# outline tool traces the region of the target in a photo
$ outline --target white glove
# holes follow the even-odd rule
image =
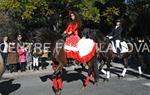
[[[107,35],[106,37],[109,37],[107,38],[112,39],[114,37],[110,36]]]

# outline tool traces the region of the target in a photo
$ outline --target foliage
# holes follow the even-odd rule
[[[113,6],[114,7],[106,7],[108,8],[104,11],[102,16],[105,17],[106,17],[106,22],[107,20],[108,24],[112,24],[112,23],[114,19],[113,17],[115,16],[119,16],[120,14],[120,13],[119,9]]]
[[[100,16],[99,9],[94,6],[94,2],[95,4],[94,0],[83,0],[82,3],[81,3],[78,5],[77,6],[80,10],[81,14],[84,18],[86,20],[91,20],[95,22],[99,22],[100,20]]]
[[[130,31],[129,35],[135,37],[139,37],[143,36],[142,37],[150,35],[149,31],[150,29],[149,25],[150,21],[149,19],[150,13],[150,4],[149,0],[128,0],[127,5],[127,10],[126,15],[130,18],[131,22]]]
[[[68,10],[72,10],[77,12],[81,17],[83,21],[84,22],[88,22],[91,24],[92,21],[92,26],[98,25],[96,26],[100,27],[99,25],[106,23],[104,28],[106,27],[108,29],[110,28],[106,26],[111,26],[116,18],[121,17],[123,14],[124,16],[124,6],[125,8],[124,0],[0,0],[0,10],[4,12],[15,27],[14,31],[30,31],[28,32],[26,32],[26,34],[35,29],[37,28],[41,28],[45,27],[49,29],[55,33],[57,31],[58,34],[58,30],[55,30],[55,28],[59,29],[59,33],[63,31],[63,27],[59,27],[61,26],[65,26],[66,22],[67,21],[63,20],[68,18]],[[11,25],[7,25],[10,27],[11,27]],[[4,22],[3,25],[5,25]],[[12,23],[7,23],[10,24]],[[0,28],[3,29],[5,28]]]

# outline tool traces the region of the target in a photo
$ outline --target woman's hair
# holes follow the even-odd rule
[[[71,16],[71,14],[74,14],[75,16],[75,20],[72,20],[71,17],[70,18],[69,23],[75,24],[74,23],[78,22],[81,27],[82,22],[81,24],[81,20],[78,13],[77,15],[77,12],[73,11],[69,11],[69,15]]]

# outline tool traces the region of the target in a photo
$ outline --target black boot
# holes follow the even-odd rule
[[[38,65],[36,69],[39,70],[39,66]]]
[[[36,66],[33,66],[33,70],[35,71],[36,70]]]
[[[117,56],[120,57],[120,52],[121,52],[119,48],[117,48]]]

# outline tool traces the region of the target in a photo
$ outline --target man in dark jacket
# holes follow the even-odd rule
[[[108,35],[107,36],[108,38],[113,40],[115,46],[118,54],[119,53],[120,53],[121,50],[120,45],[120,40],[123,38],[121,36],[123,28],[122,28],[121,24],[121,20],[119,18],[116,22],[116,26],[114,28],[113,26],[112,32]]]

